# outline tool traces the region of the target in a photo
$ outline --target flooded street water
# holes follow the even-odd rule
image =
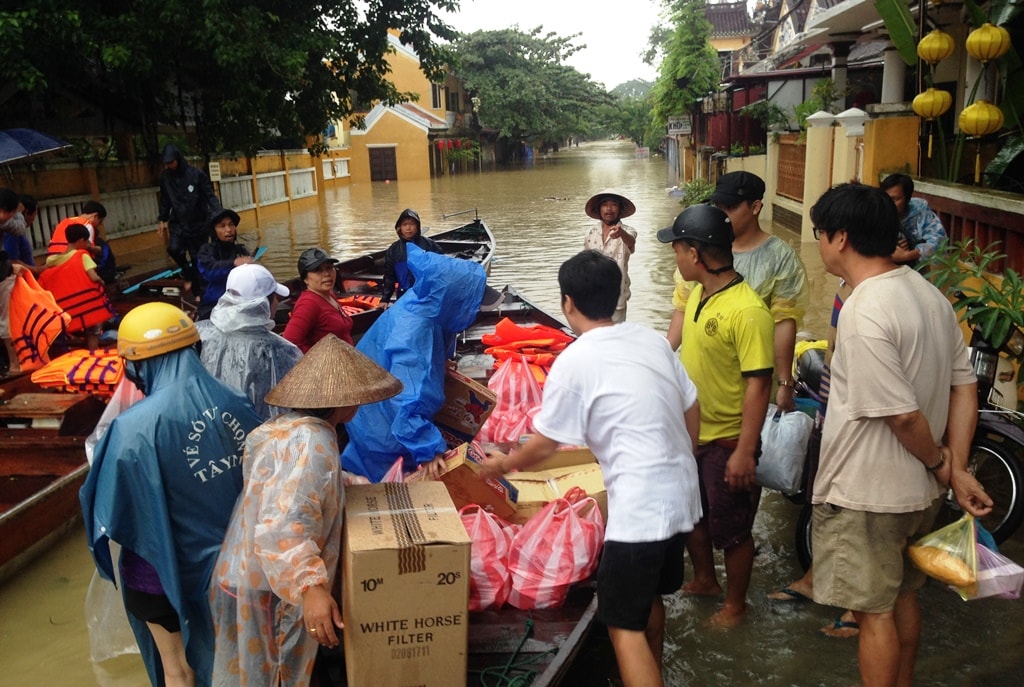
[[[637,214],[625,221],[640,233],[630,267],[633,294],[629,304],[629,319],[665,331],[670,317],[673,261],[672,251],[654,238],[655,230],[669,224],[681,208],[665,191],[673,184],[661,159],[634,159],[631,143],[593,143],[535,160],[531,167],[415,182],[375,183],[328,190],[323,197],[261,210],[258,231],[245,221],[239,230],[251,249],[258,243],[270,247],[264,263],[282,279],[294,276],[296,256],[310,245],[320,245],[340,259],[385,246],[394,239],[393,223],[404,207],[419,210],[424,225],[438,231],[458,225],[472,215],[443,219],[443,215],[475,208],[497,237],[497,251],[490,279],[492,286],[512,284],[551,312],[558,313],[557,265],[581,248],[583,234],[589,222],[582,209],[589,196],[607,187],[614,187],[637,204]],[[668,601],[665,671],[667,685],[851,686],[858,683],[856,640],[827,639],[816,632],[839,611],[809,603],[771,603],[765,596],[801,574],[794,551],[794,527],[799,508],[773,492],[765,494],[755,527],[758,553],[750,592],[751,614],[744,626],[728,632],[703,630],[702,622],[716,611],[716,601],[673,596]],[[91,664],[82,605],[93,569],[80,527],[47,555],[0,588],[0,687],[37,685],[142,687],[148,683],[137,655],[116,659],[98,677]],[[965,603],[935,583],[921,593],[924,621],[916,684],[929,686],[1018,685],[1024,683],[1024,608],[1021,601],[989,600]],[[794,233],[777,229],[802,255],[812,282],[812,308],[803,329],[817,339],[825,334],[836,280],[823,272],[814,243],[800,245]],[[572,679],[579,687],[609,684],[601,666],[615,664],[607,645],[595,642]],[[1024,563],[1024,535],[1020,532],[1003,546],[1004,554]]]

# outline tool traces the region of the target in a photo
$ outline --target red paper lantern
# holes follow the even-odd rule
[[[448,139],[447,142],[447,147],[449,150],[453,148],[454,144],[454,142],[452,139]]]
[[[462,140],[460,139],[455,139],[455,148],[457,149],[461,149],[462,147]]]
[[[444,141],[439,139],[436,143],[437,143],[437,147],[439,151],[443,151],[445,146],[445,145]]]

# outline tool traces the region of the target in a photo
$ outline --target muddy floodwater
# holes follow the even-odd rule
[[[295,261],[303,249],[318,244],[340,259],[380,248],[394,240],[394,221],[405,207],[417,209],[431,234],[467,221],[471,214],[445,218],[445,214],[476,210],[495,233],[498,248],[489,279],[495,287],[510,283],[551,312],[558,313],[556,267],[580,248],[589,221],[582,209],[589,196],[610,186],[633,200],[638,213],[625,221],[638,230],[637,250],[630,263],[632,291],[627,318],[664,331],[671,315],[672,249],[657,242],[654,231],[669,224],[681,208],[665,190],[674,184],[662,159],[636,159],[628,142],[590,143],[537,159],[528,167],[423,181],[362,184],[327,191],[323,197],[261,210],[258,222],[242,222],[241,237],[252,249],[258,244],[270,247],[263,261],[281,280],[295,275]],[[749,597],[752,607],[747,623],[732,631],[709,631],[702,623],[716,611],[717,600],[669,597],[664,671],[667,685],[851,686],[858,684],[856,641],[829,639],[816,632],[840,611],[806,602],[784,603],[768,601],[766,595],[800,575],[793,541],[798,507],[777,494],[765,492],[754,531],[758,551]],[[80,527],[32,565],[0,588],[0,686],[143,687],[148,684],[140,658],[132,653],[94,667],[83,607],[93,568]],[[922,593],[923,631],[916,685],[943,687],[1024,685],[1024,606],[1021,601],[987,600],[966,603],[937,584],[929,584]],[[800,252],[811,280],[812,306],[802,330],[811,338],[823,338],[826,333],[836,279],[823,272],[815,243],[800,244],[796,233],[772,228]],[[580,687],[610,684],[614,660],[606,643],[593,641],[569,682]],[[1003,545],[1003,554],[1024,563],[1024,535],[1018,533]],[[134,257],[130,261],[139,268],[163,266],[158,250],[149,265]]]

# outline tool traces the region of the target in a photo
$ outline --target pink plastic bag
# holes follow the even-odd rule
[[[1019,599],[1024,583],[1024,568],[997,552],[991,550],[978,543],[977,548],[978,569],[977,574],[977,594],[970,599],[978,599],[992,597],[1007,599]]]
[[[403,467],[404,457],[399,456],[381,479],[380,483],[400,483],[404,481],[405,476],[403,472]]]
[[[513,356],[507,360],[488,382],[488,386],[497,396],[496,407],[486,421],[477,436],[478,440],[507,446],[515,443],[521,435],[533,432],[532,418],[540,407],[542,396],[542,390],[525,359],[521,356]]]
[[[472,541],[471,554],[469,611],[479,611],[504,606],[511,590],[511,579],[508,568],[508,556],[512,541],[521,526],[510,524],[475,504],[469,504],[460,509],[460,517]]]
[[[594,573],[597,567],[604,536],[604,521],[596,501],[591,497],[579,498],[583,491],[575,487],[564,497],[552,501],[526,523],[513,540],[509,556],[509,569],[512,581],[512,590],[508,600],[511,605],[519,609],[552,608],[562,606],[571,585],[585,579]]]

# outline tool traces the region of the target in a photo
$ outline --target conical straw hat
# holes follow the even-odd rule
[[[352,406],[376,402],[395,396],[403,389],[402,383],[368,357],[334,335],[329,334],[316,343],[267,395],[264,400],[269,404],[289,408],[332,408]]]

